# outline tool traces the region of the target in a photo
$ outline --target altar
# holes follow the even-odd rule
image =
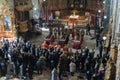
[[[64,16],[60,19],[57,20],[61,23],[61,24],[69,26],[68,28],[71,26],[75,26],[73,27],[77,26],[80,26],[85,27],[90,21],[90,16],[89,12],[85,12],[85,14],[83,15],[78,15],[78,12],[80,11],[74,10],[73,10],[71,15],[65,16]]]
[[[82,27],[86,26],[86,25],[89,21],[89,19],[84,16],[79,16],[77,20],[74,20],[74,26],[82,26]],[[72,25],[73,27],[73,20],[68,18],[70,17],[68,16],[62,19],[59,19],[59,22],[64,25],[68,25],[69,27],[67,28],[71,28]]]

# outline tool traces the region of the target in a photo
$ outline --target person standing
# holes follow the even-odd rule
[[[62,64],[58,63],[57,68],[57,75],[58,73],[57,79],[60,80],[61,80],[61,65]]]
[[[83,29],[80,31],[82,40],[84,39],[84,37],[85,31]]]
[[[85,49],[84,53],[86,54],[84,56],[85,58],[86,59],[89,53],[89,49],[86,45]]]
[[[30,51],[33,56],[36,57],[36,46],[34,45],[32,45],[31,50],[32,51]]]
[[[66,38],[64,44],[68,44],[70,34],[69,36],[69,32],[66,36]]]
[[[32,26],[32,30],[34,30],[34,29],[36,22],[32,16],[31,22]]]
[[[96,47],[100,46],[99,45],[99,42],[100,34],[98,33],[96,33]]]
[[[104,47],[103,45],[103,41],[101,39],[99,48],[100,52],[99,50],[100,54],[100,56],[99,54],[100,58],[102,58],[103,53],[102,55]]]
[[[91,71],[90,70],[86,70],[86,76],[87,80],[91,80]]]
[[[86,26],[86,35],[91,35],[90,30],[90,25],[88,23]]]
[[[33,74],[35,62],[34,57],[33,55],[28,54],[28,67],[29,65],[28,70],[29,78],[30,80],[33,79]]]
[[[42,64],[41,69],[43,69],[41,70],[46,69],[46,58],[43,54],[40,56],[41,62],[41,66]]]
[[[74,76],[74,74],[76,70],[76,65],[72,60],[70,64],[69,63],[70,69],[71,76]]]
[[[51,73],[52,75],[51,76],[51,80],[57,80],[57,72],[55,68],[54,67]]]
[[[42,68],[41,59],[40,58],[36,61],[36,65],[38,74],[42,74]]]
[[[0,68],[1,74],[2,76],[6,76],[7,72],[7,65],[4,60],[1,59],[0,62]]]

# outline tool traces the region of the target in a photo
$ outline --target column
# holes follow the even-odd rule
[[[105,22],[105,27],[104,25],[106,32],[108,30],[109,26],[110,13],[110,6],[111,0],[106,0],[105,3],[105,14],[107,17],[106,21]]]
[[[38,19],[40,17],[38,12],[39,8],[39,1],[37,0],[32,0],[33,8],[32,13],[33,15],[31,16],[35,19]]]
[[[120,35],[120,3],[119,3],[118,4],[117,10],[116,21],[116,28],[115,32],[118,33],[114,36],[117,36],[119,32]],[[120,2],[120,0],[119,1],[117,2]]]
[[[112,43],[114,41],[115,35],[116,26],[117,16],[117,10],[118,4],[118,0],[113,0],[113,13],[112,11],[113,20],[112,33]]]
[[[120,80],[120,43],[118,46],[118,53],[117,57],[116,70],[116,80]]]

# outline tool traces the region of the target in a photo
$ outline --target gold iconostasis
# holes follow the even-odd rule
[[[14,0],[0,0],[0,38],[4,37],[5,38],[14,38],[16,33],[15,25],[15,21],[14,8]]]

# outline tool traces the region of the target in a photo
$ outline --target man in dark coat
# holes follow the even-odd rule
[[[2,76],[5,76],[7,73],[7,64],[2,60],[0,63],[0,69]]]
[[[36,63],[36,66],[38,74],[42,74],[42,63],[40,58],[39,58]]]
[[[89,70],[86,71],[86,76],[87,80],[91,80],[91,71]]]
[[[90,30],[90,25],[88,23],[86,26],[86,35],[91,35]]]
[[[35,60],[33,55],[28,54],[29,59],[28,57],[29,62],[28,63],[29,67],[28,68],[29,78],[32,79],[33,79],[33,72],[35,64]]]
[[[96,35],[96,47],[100,46],[99,45],[99,41],[100,35],[98,32]]]

